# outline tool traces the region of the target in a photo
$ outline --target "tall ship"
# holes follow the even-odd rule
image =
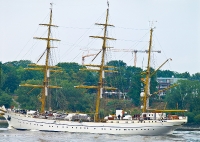
[[[97,89],[96,104],[95,112],[93,121],[87,114],[62,114],[59,118],[56,114],[51,115],[45,113],[45,104],[48,93],[49,88],[62,88],[58,86],[50,86],[49,80],[50,72],[59,72],[60,68],[56,66],[49,66],[49,56],[51,48],[51,41],[60,41],[51,37],[51,27],[58,27],[52,24],[52,8],[50,8],[50,19],[48,24],[39,24],[48,27],[48,38],[36,38],[38,39],[47,40],[46,53],[46,60],[44,65],[31,64],[29,69],[34,70],[42,70],[44,73],[43,85],[22,84],[21,86],[30,87],[34,87],[41,88],[41,111],[29,111],[25,112],[18,110],[11,109],[7,109],[2,106],[0,110],[1,110],[3,115],[6,119],[9,125],[9,128],[20,130],[27,130],[61,132],[61,131],[70,132],[90,133],[107,134],[120,134],[143,135],[163,135],[172,134],[174,130],[188,122],[186,116],[171,115],[167,115],[167,112],[183,112],[187,110],[163,110],[149,109],[149,105],[148,103],[150,95],[150,78],[154,73],[150,73],[150,65],[152,42],[152,38],[153,28],[150,29],[150,38],[148,50],[148,59],[147,70],[144,72],[145,78],[142,79],[144,86],[143,90],[140,95],[143,101],[143,105],[141,107],[142,113],[134,117],[123,118],[123,110],[116,110],[116,113],[111,120],[109,118],[102,120],[99,117],[100,102],[102,95],[103,90],[115,90],[116,88],[104,86],[104,72],[112,72],[113,66],[105,66],[105,55],[107,48],[107,40],[116,40],[107,36],[107,28],[114,25],[108,24],[109,8],[109,4],[106,13],[106,19],[104,24],[96,24],[104,27],[104,36],[90,36],[94,38],[99,38],[103,40],[103,43],[101,51],[101,65],[94,65],[90,64],[84,66],[96,67],[95,72],[96,70],[99,74],[98,86],[86,86],[82,85],[74,87],[79,88],[89,88]]]

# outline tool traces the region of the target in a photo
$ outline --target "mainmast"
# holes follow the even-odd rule
[[[102,51],[101,64],[99,65],[86,65],[84,66],[96,67],[100,68],[96,70],[92,69],[88,69],[86,70],[94,71],[98,71],[99,73],[99,78],[98,85],[96,86],[82,86],[84,85],[78,86],[74,86],[77,88],[89,88],[87,89],[96,88],[98,91],[97,90],[96,106],[94,118],[94,121],[97,122],[99,121],[99,114],[100,102],[100,98],[102,98],[103,89],[117,90],[115,89],[117,88],[109,87],[104,87],[103,84],[104,76],[104,72],[114,72],[116,71],[109,70],[105,70],[105,68],[114,68],[114,66],[105,66],[105,60],[106,48],[110,48],[106,46],[107,39],[108,40],[116,40],[116,39],[108,37],[107,36],[107,30],[108,26],[110,26],[115,27],[112,25],[108,24],[109,7],[109,4],[108,7],[106,15],[106,20],[105,24],[94,23],[97,25],[105,26],[104,27],[104,35],[102,36],[91,36],[89,37],[95,38],[99,38],[103,40],[103,43],[101,51]]]
[[[48,33],[47,38],[35,37],[33,38],[35,39],[46,40],[47,42],[46,51],[45,65],[40,65],[32,64],[28,65],[32,68],[27,68],[27,70],[39,70],[44,72],[44,74],[43,85],[39,85],[25,84],[19,86],[21,86],[37,88],[42,88],[41,97],[40,102],[41,100],[41,112],[42,114],[45,110],[45,106],[46,98],[48,95],[48,89],[51,88],[60,88],[62,87],[54,86],[50,86],[49,83],[50,72],[61,72],[60,68],[56,66],[50,66],[49,60],[50,56],[50,49],[56,47],[51,47],[51,41],[59,41],[61,40],[51,38],[51,27],[59,27],[57,26],[52,24],[52,2],[51,5],[50,12],[50,16],[49,23],[47,24],[38,24],[40,25],[47,26],[48,28]],[[41,56],[39,60],[42,58]],[[43,53],[42,57],[44,55]]]

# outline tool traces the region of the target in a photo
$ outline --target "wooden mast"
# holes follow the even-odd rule
[[[103,92],[103,88],[104,89],[116,90],[118,88],[109,87],[105,87],[103,86],[104,72],[117,72],[115,71],[109,70],[105,70],[105,68],[116,68],[113,66],[105,66],[105,60],[106,48],[110,48],[106,46],[106,41],[109,40],[116,40],[116,39],[108,37],[107,36],[107,27],[110,26],[115,26],[108,24],[109,7],[109,4],[108,6],[106,16],[106,20],[105,24],[100,24],[96,23],[94,24],[104,26],[104,35],[102,36],[91,36],[89,37],[95,38],[99,38],[103,40],[102,50],[101,64],[99,65],[87,65],[85,66],[97,67],[100,69],[94,70],[87,69],[87,70],[94,71],[98,71],[99,73],[99,78],[98,85],[96,86],[83,86],[85,85],[77,86],[74,87],[78,88],[89,88],[87,89],[96,88],[98,90],[97,92],[96,105],[94,119],[95,122],[99,122],[99,116],[100,100]]]
[[[50,11],[50,15],[49,24],[38,24],[40,25],[47,26],[48,28],[48,33],[47,38],[35,37],[33,38],[35,39],[46,40],[47,42],[46,52],[45,65],[40,65],[32,64],[28,65],[32,67],[33,68],[27,68],[27,70],[39,70],[44,72],[44,74],[43,85],[39,85],[25,84],[19,86],[31,87],[38,88],[42,88],[41,99],[40,98],[41,104],[41,113],[44,113],[45,109],[46,96],[48,96],[48,89],[51,88],[60,88],[62,87],[54,86],[50,86],[49,83],[50,72],[61,72],[61,70],[56,70],[61,68],[57,67],[58,66],[50,66],[49,61],[50,53],[50,49],[56,47],[51,47],[51,41],[59,41],[61,40],[51,38],[51,27],[59,27],[55,25],[52,25],[52,3],[50,3],[51,5]],[[41,57],[40,58],[41,60]]]

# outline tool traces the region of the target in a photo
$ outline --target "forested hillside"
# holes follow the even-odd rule
[[[62,87],[62,89],[50,89],[50,94],[47,98],[47,110],[50,106],[53,110],[73,112],[82,112],[93,113],[95,109],[95,105],[96,89],[77,89],[73,86],[82,85],[98,85],[98,74],[94,72],[83,71],[79,70],[87,67],[74,63],[58,63],[57,66],[61,67],[63,71],[60,73],[53,73],[50,78],[51,85],[58,85]],[[26,109],[35,109],[40,110],[40,102],[41,90],[27,87],[19,87],[20,84],[28,83],[31,84],[42,84],[43,76],[43,72],[26,70],[25,68],[32,62],[24,59],[20,61],[16,61],[4,63],[5,64],[0,63],[1,78],[0,87],[0,106],[4,105],[8,108],[13,107],[20,107]],[[112,95],[107,95],[105,90],[102,100],[101,98],[101,106],[100,113],[102,116],[109,114],[113,114],[116,108],[122,108],[129,113],[134,114],[140,112],[140,94],[142,87],[141,82],[142,74],[142,69],[137,67],[128,66],[122,61],[111,61],[106,64],[115,66],[117,73],[106,73],[104,84],[107,86],[111,86],[119,89]],[[198,73],[191,75],[188,72],[182,73],[166,70],[159,70],[151,80],[151,94],[157,91],[157,84],[156,77],[168,77],[185,78],[188,80],[182,80],[178,82],[179,85],[169,90],[165,96],[159,97],[157,95],[153,95],[150,99],[150,106],[159,107],[167,109],[186,109],[188,110],[189,122],[199,123],[200,117],[200,73]]]

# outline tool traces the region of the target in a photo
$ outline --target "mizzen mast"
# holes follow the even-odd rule
[[[170,60],[172,60],[171,58],[167,59],[163,64],[158,67],[158,69],[156,69],[152,74],[150,71],[151,56],[152,48],[152,40],[153,28],[151,28],[150,31],[150,37],[149,44],[148,53],[148,57],[147,70],[141,74],[145,74],[146,76],[146,77],[141,79],[144,85],[144,92],[141,93],[142,101],[143,101],[143,105],[141,106],[142,112],[147,112],[145,111],[149,110],[149,97],[151,96],[150,91],[150,82],[151,78],[164,64]],[[173,87],[177,86],[178,85],[175,85],[171,86],[165,89],[166,90],[167,90]],[[159,91],[154,93],[155,94],[159,92],[161,92]],[[164,90],[160,90],[162,91]]]
[[[151,56],[152,42],[152,38],[153,28],[151,28],[150,31],[150,39],[149,43],[148,56],[148,60],[147,69],[145,73],[146,75],[146,77],[143,83],[145,84],[144,90],[143,105],[143,112],[146,112],[146,109],[149,107],[147,103],[150,95],[150,62]]]
[[[107,30],[108,26],[110,26],[114,27],[113,25],[109,24],[108,23],[109,7],[109,3],[108,6],[106,16],[106,20],[105,24],[94,23],[97,25],[104,26],[104,35],[102,36],[91,36],[89,37],[95,38],[99,38],[103,40],[103,43],[101,51],[102,53],[101,60],[101,64],[99,65],[93,65],[89,64],[84,66],[97,67],[99,68],[96,70],[88,69],[86,70],[94,71],[98,71],[99,73],[99,78],[98,85],[96,86],[86,86],[82,85],[78,86],[74,86],[77,88],[85,88],[89,89],[94,88],[98,90],[97,93],[96,103],[96,107],[95,111],[94,120],[95,122],[99,122],[100,121],[99,116],[100,100],[102,97],[103,89],[111,90],[115,90],[118,88],[109,87],[105,87],[103,86],[104,76],[104,72],[117,72],[115,71],[109,70],[105,70],[105,68],[116,68],[113,66],[105,66],[105,59],[106,49],[108,48],[110,48],[106,46],[107,40],[116,40],[116,39],[108,37],[107,36]]]
[[[50,49],[56,47],[51,47],[51,41],[61,41],[58,39],[51,38],[51,27],[59,27],[57,26],[52,24],[52,2],[51,4],[50,12],[50,16],[49,23],[47,24],[38,24],[40,25],[47,26],[48,28],[48,33],[47,38],[38,37],[34,37],[34,39],[46,40],[47,42],[46,50],[45,65],[30,64],[29,67],[31,67],[26,69],[29,70],[39,70],[44,72],[44,75],[43,84],[41,85],[23,84],[19,86],[21,86],[37,88],[41,88],[42,89],[41,96],[41,100],[40,98],[41,104],[41,112],[42,114],[45,110],[46,98],[48,95],[48,89],[51,88],[62,88],[58,86],[50,86],[49,83],[50,72],[61,72],[60,67],[55,66],[51,66],[50,63],[49,59],[50,57]],[[38,61],[41,59],[44,54],[43,54]]]

